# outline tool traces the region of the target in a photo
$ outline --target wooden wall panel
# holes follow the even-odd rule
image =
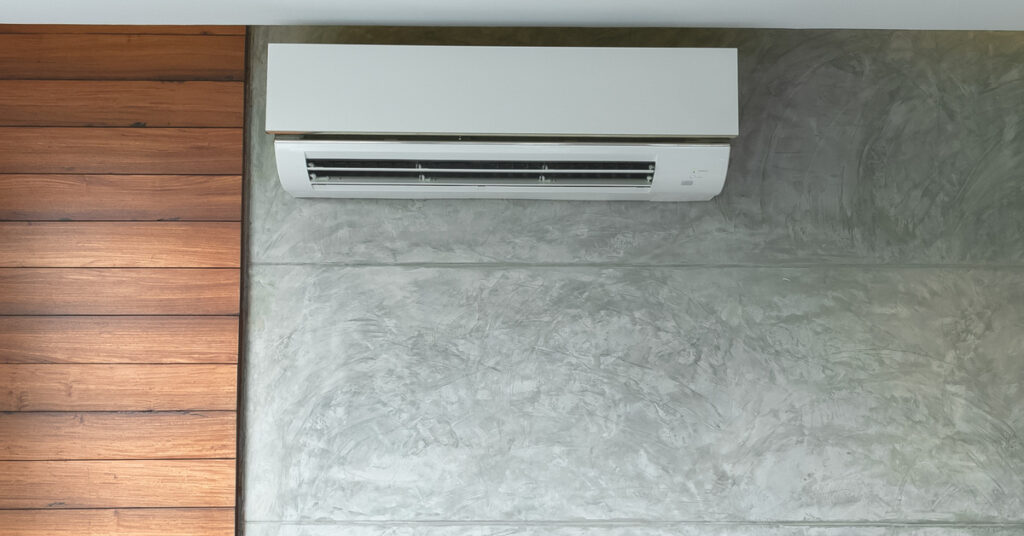
[[[0,316],[0,363],[156,364],[161,363],[236,363],[238,354],[238,317],[234,316],[27,316]]]
[[[130,220],[239,221],[241,217],[241,177],[237,175],[223,176],[147,175],[61,175],[14,174],[0,176],[0,220]]]
[[[206,128],[90,128],[58,127],[0,127],[0,173],[43,174],[55,173],[114,174],[188,174],[239,175],[242,170],[242,129]]]
[[[0,34],[0,79],[89,80],[186,80],[241,81],[244,75],[244,36],[162,35],[142,35],[39,33],[23,34]]]
[[[0,384],[6,387],[0,391],[0,411],[169,411],[234,410],[236,406],[236,365],[106,365],[0,364]]]
[[[160,508],[162,509],[88,510],[0,510],[0,536],[221,536],[234,535],[234,510],[230,508],[208,508],[198,509]]]
[[[201,82],[89,81],[0,80],[0,126],[77,126],[124,127],[241,127],[243,119],[244,84],[240,82]]]
[[[58,412],[0,413],[0,461],[82,460],[87,459],[166,459],[233,458],[235,453],[235,413],[231,411],[218,412],[70,413]]]
[[[0,508],[12,509],[71,508],[106,508],[129,504],[139,507],[229,507],[234,505],[234,474],[235,464],[233,460],[118,460],[114,461],[58,461],[0,462]]]
[[[0,315],[236,315],[239,311],[240,272],[236,269],[96,269],[0,268]]]
[[[240,222],[158,222],[136,223],[112,222],[25,222],[9,223],[0,222],[0,267],[238,267],[240,262]]]
[[[230,536],[234,533],[237,379],[241,258],[245,27],[0,25],[0,535]]]

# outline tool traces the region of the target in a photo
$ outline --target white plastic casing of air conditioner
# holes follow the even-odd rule
[[[489,198],[678,201],[709,200],[722,190],[728,165],[730,139],[738,134],[736,49],[654,48],[511,47],[271,44],[268,53],[266,130],[277,135],[275,146],[279,176],[284,188],[297,197]]]

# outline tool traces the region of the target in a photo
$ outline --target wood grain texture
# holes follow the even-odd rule
[[[0,220],[180,220],[199,221],[208,220],[239,221],[241,217],[241,177],[237,175],[224,176],[106,175],[34,175],[15,174],[0,176]]]
[[[12,315],[233,315],[239,312],[240,272],[236,269],[110,269],[77,268],[0,268],[0,314]]]
[[[170,459],[235,458],[235,413],[230,411],[198,413],[186,412],[102,413],[0,413],[0,461],[111,459]]]
[[[56,461],[0,462],[0,508],[22,509],[27,508],[184,507],[229,507],[234,505],[235,460],[121,460],[117,461]]]
[[[0,370],[0,411],[151,411],[234,410],[236,403],[236,365],[94,365],[2,364]]]
[[[0,33],[75,34],[120,34],[143,35],[245,35],[246,26],[188,25],[84,25],[62,24],[45,25],[35,24],[0,24]]]
[[[241,127],[243,119],[244,86],[243,82],[200,82],[89,81],[0,80],[0,126],[86,126],[109,127]]]
[[[238,26],[84,26],[0,25],[0,535],[173,536],[226,536],[234,534],[237,379],[242,200],[245,28]]]
[[[0,127],[0,173],[164,174],[188,174],[234,175],[242,172],[242,128],[86,128],[64,127]]]
[[[242,81],[244,74],[244,36],[174,35],[142,35],[39,33],[0,33],[0,79],[26,79],[137,80],[181,80]]]
[[[136,364],[157,363],[232,363],[237,362],[238,346],[238,317],[229,316],[221,317],[199,316],[195,317],[65,316],[48,317],[40,316],[25,317],[9,316],[0,318],[0,363],[70,363],[93,364],[118,363]]]
[[[89,510],[0,510],[0,536],[234,536],[234,510],[230,508],[189,509],[161,508],[157,509],[131,509],[119,510],[111,509]]]
[[[241,233],[240,222],[72,222],[0,222],[0,267],[238,267],[240,263]]]

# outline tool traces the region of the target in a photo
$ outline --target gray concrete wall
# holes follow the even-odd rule
[[[600,30],[256,28],[250,52],[250,248],[245,452],[245,529],[254,536],[582,536],[879,536],[1024,535],[1024,33],[712,30]],[[271,139],[262,133],[267,42],[370,42],[736,46],[740,49],[741,125],[724,194],[710,203],[669,204],[495,201],[295,200],[277,184]]]

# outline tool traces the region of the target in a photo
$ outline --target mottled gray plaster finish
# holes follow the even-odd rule
[[[254,171],[251,252],[254,262],[411,263],[428,262],[607,263],[785,263],[802,262],[1011,263],[1024,259],[1024,137],[1024,33],[712,30],[465,30],[256,28],[251,60],[250,152]],[[574,203],[522,201],[346,201],[293,199],[276,184],[271,138],[263,132],[266,43],[287,41],[732,46],[740,48],[740,135],[735,141],[725,193],[709,204]]]
[[[542,526],[485,526],[363,525],[347,526],[307,524],[252,524],[247,531],[248,536],[1020,536],[1020,529],[1003,527],[873,527],[867,526],[849,527],[785,527],[765,525],[682,525],[666,527],[631,525],[613,527],[599,526],[560,527]]]
[[[245,530],[254,536],[633,536],[1024,536],[1024,152],[1024,33],[876,32],[844,31],[255,28],[252,33],[249,130],[250,253],[246,367]],[[741,125],[724,194],[711,203],[669,204],[454,201],[295,200],[278,187],[270,139],[263,134],[265,44],[270,41],[738,46],[741,54]]]
[[[251,271],[250,334],[250,431],[249,470],[258,474],[246,497],[254,519],[320,519],[539,520],[562,519],[842,520],[927,519],[948,521],[1024,519],[1024,451],[1018,431],[1024,428],[1024,272],[840,268],[822,269],[521,269],[369,268],[258,266]]]

